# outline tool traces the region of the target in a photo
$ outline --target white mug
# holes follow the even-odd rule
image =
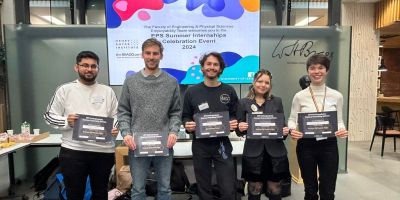
[[[35,135],[39,135],[40,131],[40,129],[33,129],[34,136]]]
[[[9,130],[7,130],[7,134],[9,135],[13,135],[13,130],[11,129]]]

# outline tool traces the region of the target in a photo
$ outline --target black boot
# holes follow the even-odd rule
[[[257,195],[253,195],[249,193],[248,194],[248,200],[260,200],[261,196],[261,194]]]

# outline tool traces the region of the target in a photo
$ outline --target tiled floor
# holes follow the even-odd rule
[[[400,152],[393,152],[393,139],[386,140],[385,153],[383,157],[380,156],[381,137],[377,137],[372,152],[369,152],[369,146],[370,142],[349,142],[348,165],[348,174],[339,174],[338,177],[336,191],[336,200],[400,200]],[[284,198],[284,200],[300,200],[304,198],[303,185],[301,184],[292,183],[292,195],[288,197]],[[15,189],[20,194],[26,194],[32,200],[34,194],[30,188],[31,184],[24,184]],[[186,199],[180,196],[173,199]],[[196,200],[198,199],[195,195],[192,200]],[[261,199],[267,199],[264,195]],[[245,196],[241,199],[247,199]],[[13,198],[17,200],[22,198]]]

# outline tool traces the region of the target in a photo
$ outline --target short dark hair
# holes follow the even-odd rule
[[[330,66],[330,62],[331,62],[329,58],[323,54],[316,54],[310,57],[309,57],[306,63],[306,67],[307,71],[311,65],[318,64],[325,66],[327,72],[328,71],[329,71]]]
[[[160,53],[163,54],[163,48],[164,50],[162,43],[155,38],[150,38],[146,40],[145,40],[142,45],[142,50],[143,52],[145,48],[151,46],[158,46],[160,49]]]
[[[79,64],[83,58],[90,58],[96,60],[97,64],[101,64],[98,62],[100,61],[98,55],[95,53],[91,51],[81,51],[76,57],[76,64]]]
[[[206,54],[205,54],[200,58],[199,62],[202,68],[203,66],[204,68],[205,61],[206,61],[208,57],[212,56],[216,57],[220,65],[221,73],[221,75],[225,67],[225,64],[224,59],[223,59],[221,54],[217,52],[211,52]]]

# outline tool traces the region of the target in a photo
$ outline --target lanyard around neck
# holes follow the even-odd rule
[[[309,90],[313,100],[315,107],[317,111],[318,112],[323,112],[324,110],[325,101],[326,97],[326,87],[325,85],[324,97],[322,106],[322,110],[320,111],[313,91],[311,88],[311,86],[309,86]]]

